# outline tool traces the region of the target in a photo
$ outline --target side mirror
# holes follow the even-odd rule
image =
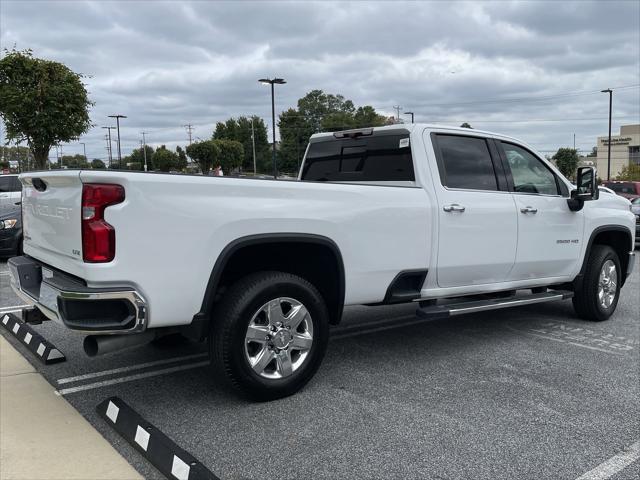
[[[571,192],[571,197],[568,201],[569,208],[573,211],[577,211],[581,210],[585,201],[597,200],[599,197],[599,191],[597,183],[596,173],[594,167],[580,167],[577,171],[577,189]]]

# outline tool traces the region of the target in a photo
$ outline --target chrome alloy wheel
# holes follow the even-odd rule
[[[269,379],[279,379],[288,377],[303,365],[313,343],[313,325],[309,312],[301,302],[289,297],[280,297],[269,301],[260,307],[253,315],[249,323],[245,337],[245,354],[251,368],[261,377]]]
[[[611,306],[615,298],[617,291],[617,270],[615,264],[612,260],[607,260],[603,265],[599,274],[598,287],[598,300],[601,307],[607,309]]]

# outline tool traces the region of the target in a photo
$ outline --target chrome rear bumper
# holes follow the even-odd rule
[[[81,280],[53,269],[27,256],[12,257],[8,262],[12,288],[25,302],[36,307],[49,319],[63,323],[67,327],[73,330],[97,334],[112,334],[135,333],[145,330],[147,323],[147,307],[144,299],[135,289],[89,288]]]

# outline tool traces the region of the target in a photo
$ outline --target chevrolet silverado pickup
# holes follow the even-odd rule
[[[532,147],[511,137],[477,130],[414,124],[316,134],[311,137],[297,181],[291,181],[116,171],[43,171],[22,174],[24,255],[9,260],[12,284],[17,293],[45,316],[69,329],[85,332],[84,349],[91,356],[146,343],[170,334],[180,334],[199,341],[208,341],[213,372],[248,398],[267,400],[289,395],[303,387],[319,368],[327,346],[330,326],[340,323],[344,305],[375,305],[414,302],[419,318],[442,319],[459,314],[571,299],[578,318],[603,322],[614,313],[622,286],[634,267],[635,218],[626,200],[598,189],[594,168],[580,168],[576,187]]]

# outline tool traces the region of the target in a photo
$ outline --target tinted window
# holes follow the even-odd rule
[[[308,181],[380,182],[391,181],[414,181],[415,178],[408,132],[403,134],[381,135],[341,139],[334,138],[322,141],[312,142],[309,147],[300,179]]]
[[[18,176],[0,176],[0,192],[6,193],[7,192],[12,192],[21,191],[21,185],[17,177]]]
[[[604,185],[612,190],[617,193],[631,194],[635,194],[635,185],[632,183],[611,183],[605,182]]]
[[[484,190],[498,190],[496,176],[486,139],[463,136],[437,135],[437,144],[440,154],[439,170],[442,183],[445,187],[453,188]]]
[[[525,193],[555,195],[559,194],[555,176],[541,160],[526,150],[518,146],[502,142],[502,144],[513,179],[514,187],[514,192]]]

